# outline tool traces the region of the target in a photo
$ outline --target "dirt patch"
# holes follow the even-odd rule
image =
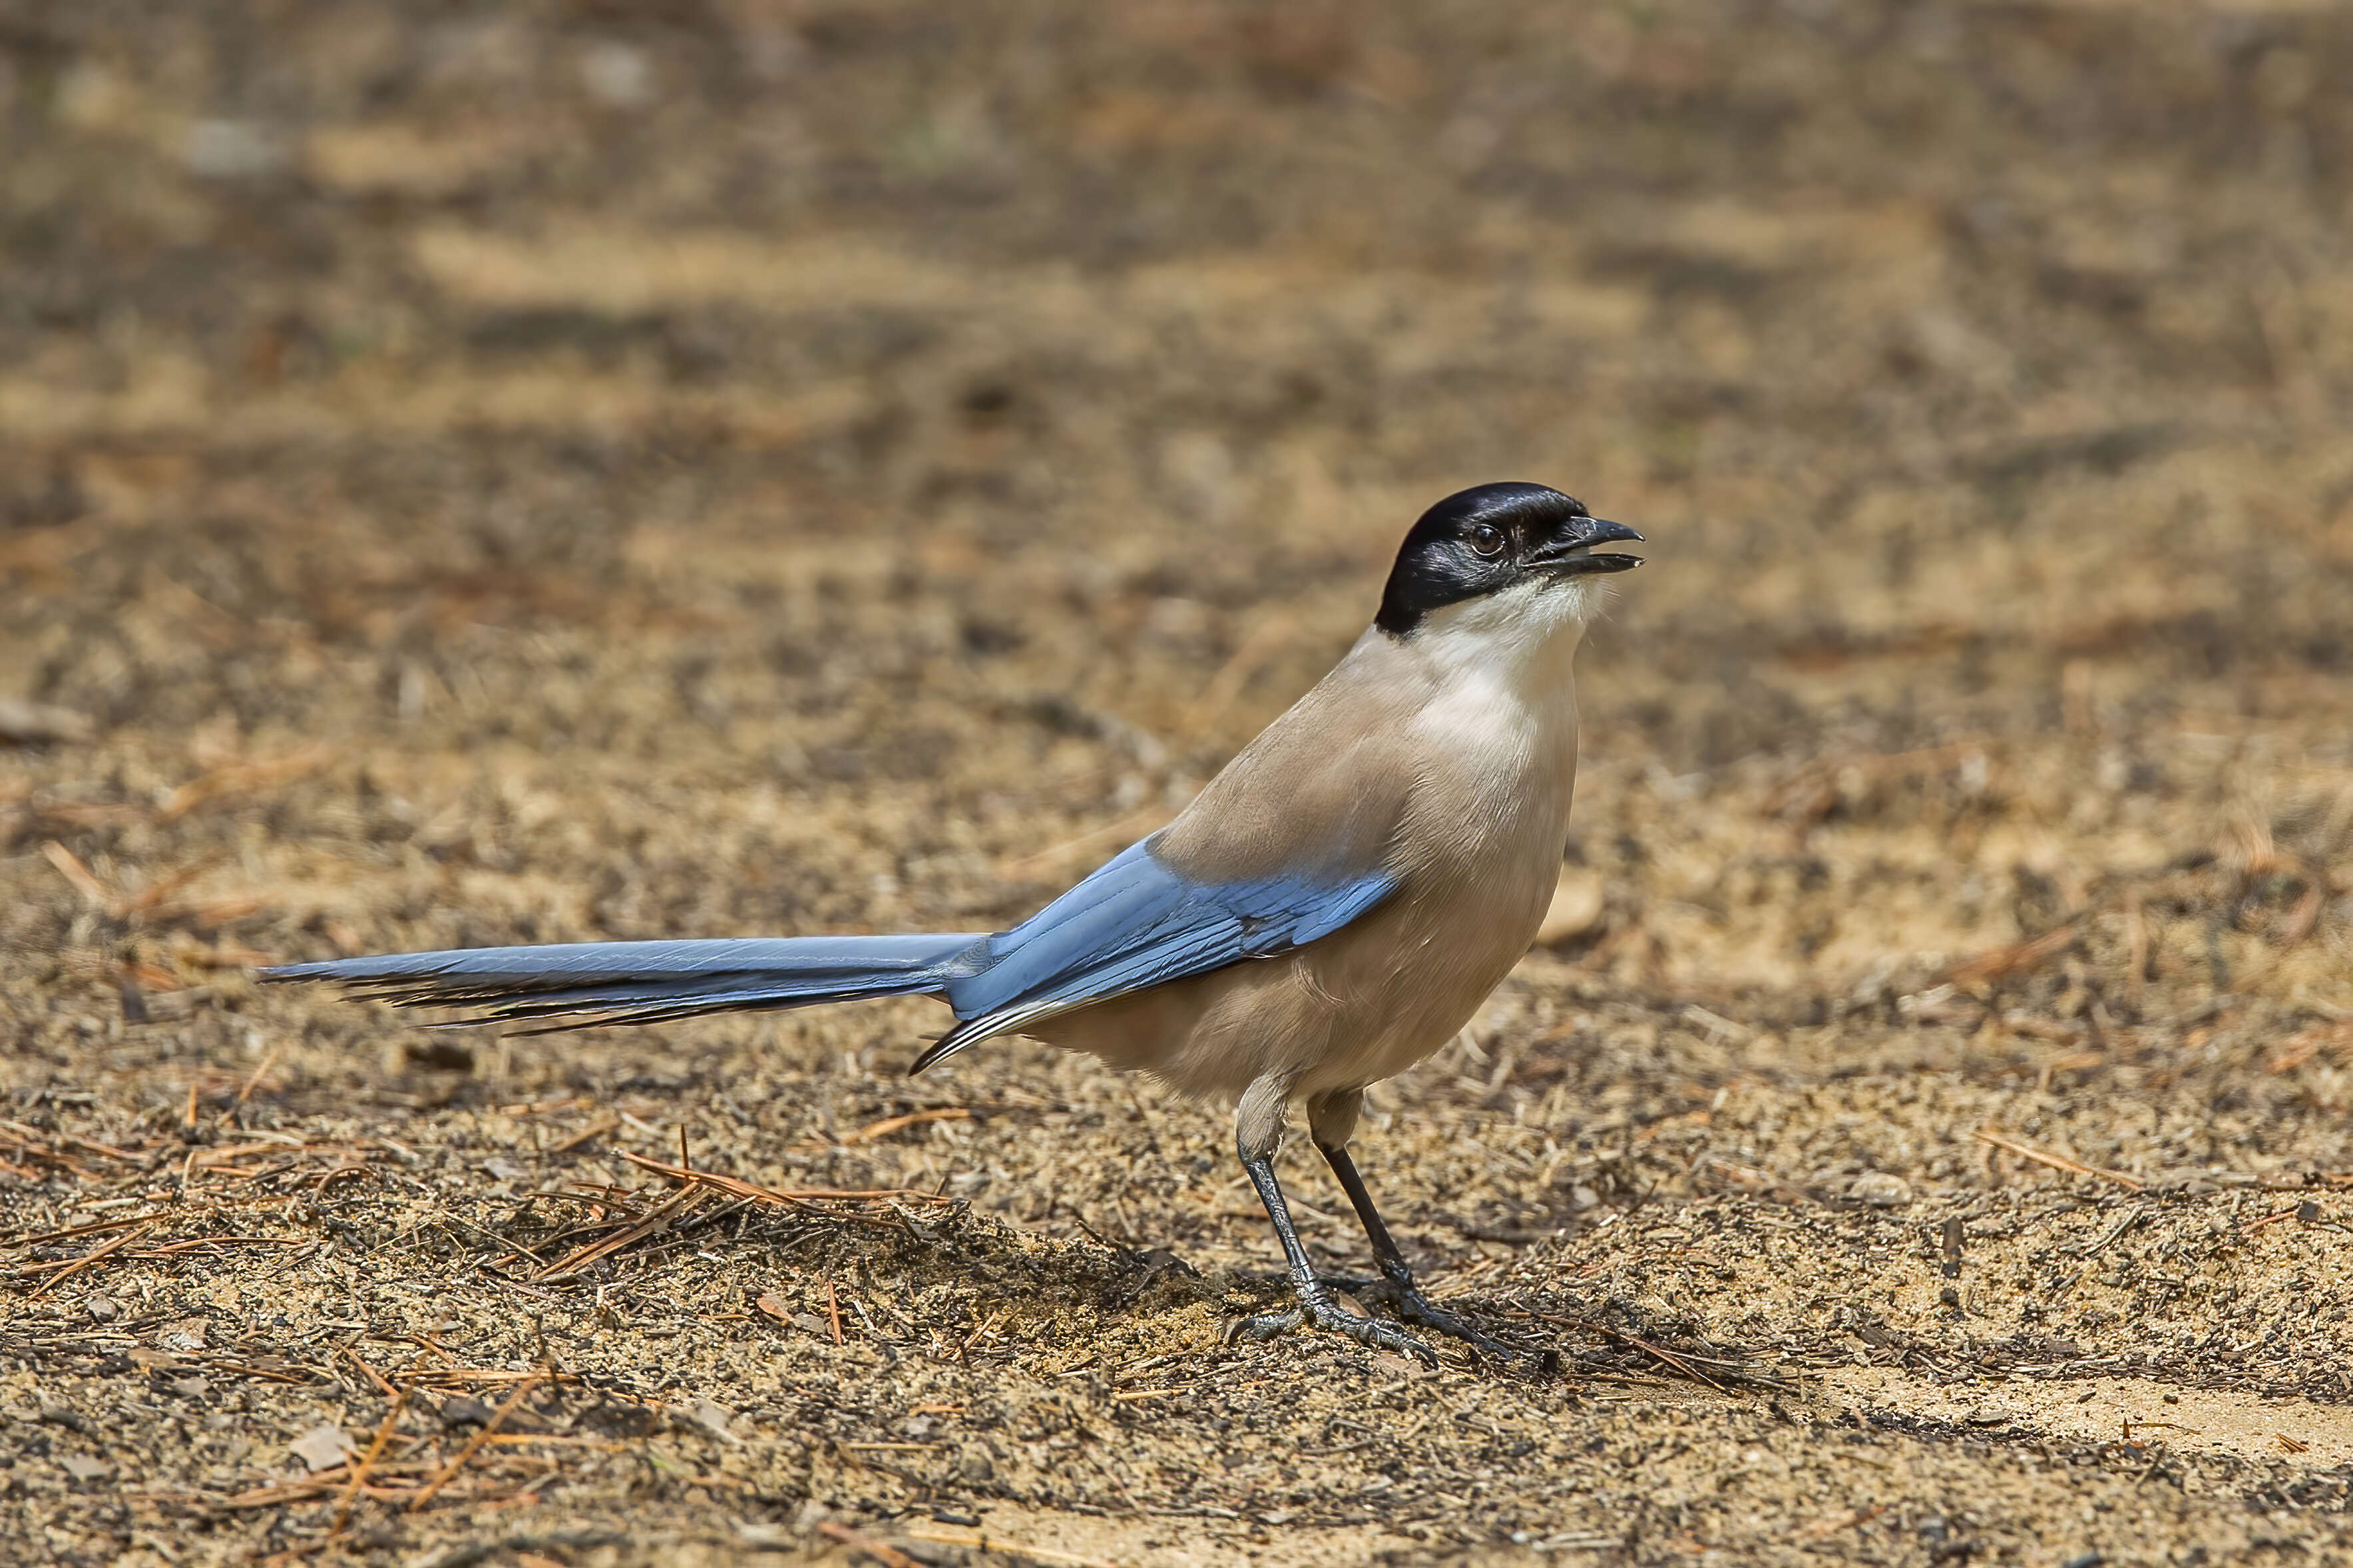
[[[2196,1563],[2346,1556],[2353,1083],[2352,262],[2353,27],[2328,8],[2253,5],[1764,6],[1679,0],[1556,24],[1523,6],[616,6],[174,8],[167,26],[56,7],[0,29],[0,1554],[43,1562],[599,1564],[794,1561]],[[1447,490],[1506,476],[1560,483],[1653,541],[1581,657],[1587,758],[1554,933],[1457,1043],[1373,1097],[1359,1160],[1434,1290],[1561,1374],[1421,1368],[1316,1338],[1229,1346],[1224,1327],[1284,1289],[1223,1116],[1017,1041],[903,1079],[940,1017],[920,1003],[528,1040],[449,1034],[246,978],[262,959],[574,938],[997,927],[1162,821],[1361,629],[1406,523]],[[1337,1273],[1366,1268],[1361,1236],[1311,1152],[1282,1161],[1309,1247]]]
[[[1831,1373],[1824,1382],[1828,1398],[1855,1402],[1874,1413],[1896,1413],[1917,1419],[1997,1431],[2026,1431],[2083,1442],[2105,1442],[2210,1455],[2242,1461],[2284,1461],[2290,1468],[2328,1472],[2353,1463],[2353,1417],[2344,1406],[2176,1386],[2146,1379],[2105,1376],[2093,1389],[2061,1384],[1941,1389],[1887,1368],[1856,1368]]]

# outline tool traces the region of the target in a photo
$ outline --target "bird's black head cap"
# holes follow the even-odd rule
[[[1376,625],[1392,637],[1409,637],[1432,611],[1521,584],[1532,579],[1560,580],[1580,575],[1624,571],[1641,563],[1638,556],[1591,553],[1593,544],[1619,541],[1639,542],[1642,536],[1625,525],[1592,517],[1584,503],[1550,487],[1523,482],[1497,482],[1461,490],[1440,501],[1420,517],[1404,541],[1388,582]]]

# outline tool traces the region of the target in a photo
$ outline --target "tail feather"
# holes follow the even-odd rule
[[[353,958],[274,967],[259,972],[265,982],[337,982],[353,994],[399,1006],[457,1006],[475,1011],[470,1022],[533,1021],[543,1026],[528,1033],[623,1024],[652,1023],[726,1012],[786,1008],[827,1002],[937,992],[964,970],[956,962],[985,937],[956,934],[607,942],[463,950]]]

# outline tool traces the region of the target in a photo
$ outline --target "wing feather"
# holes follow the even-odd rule
[[[1305,945],[1350,923],[1395,891],[1396,879],[1383,869],[1342,879],[1287,876],[1206,884],[1194,882],[1159,859],[1149,838],[1120,854],[1022,925],[990,938],[966,956],[973,972],[950,979],[944,991],[960,1023],[913,1064],[917,1072],[980,1040],[1082,1005]]]

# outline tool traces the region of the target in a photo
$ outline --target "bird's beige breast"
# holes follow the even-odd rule
[[[1189,1093],[1227,1098],[1271,1075],[1303,1095],[1381,1081],[1435,1052],[1464,1026],[1531,943],[1556,882],[1575,774],[1577,723],[1567,664],[1574,639],[1529,665],[1448,668],[1429,656],[1368,637],[1328,680],[1246,750],[1158,841],[1176,870],[1211,881],[1264,876],[1302,863],[1346,876],[1378,868],[1398,882],[1384,902],[1340,931],[1288,953],[1242,963],[1039,1021],[1029,1033],[1123,1068],[1148,1070]]]
[[[1095,1054],[1115,1067],[1147,1069],[1187,1093],[1227,1099],[1268,1074],[1286,1079],[1301,1095],[1381,1081],[1426,1058],[1457,1035],[1529,947],[1556,882],[1574,756],[1570,752],[1537,773],[1475,789],[1455,778],[1430,792],[1450,820],[1419,825],[1419,841],[1433,853],[1404,868],[1398,892],[1342,931],[1285,954],[1244,963],[1042,1021],[1034,1032],[1050,1043]]]
[[[1303,1072],[1301,1091],[1356,1087],[1395,1076],[1442,1047],[1463,1027],[1529,948],[1556,886],[1574,755],[1561,763],[1563,777],[1524,780],[1512,797],[1484,802],[1485,826],[1474,843],[1411,877],[1390,904],[1359,922],[1293,955],[1312,985],[1350,998],[1345,1023],[1324,1057]]]

